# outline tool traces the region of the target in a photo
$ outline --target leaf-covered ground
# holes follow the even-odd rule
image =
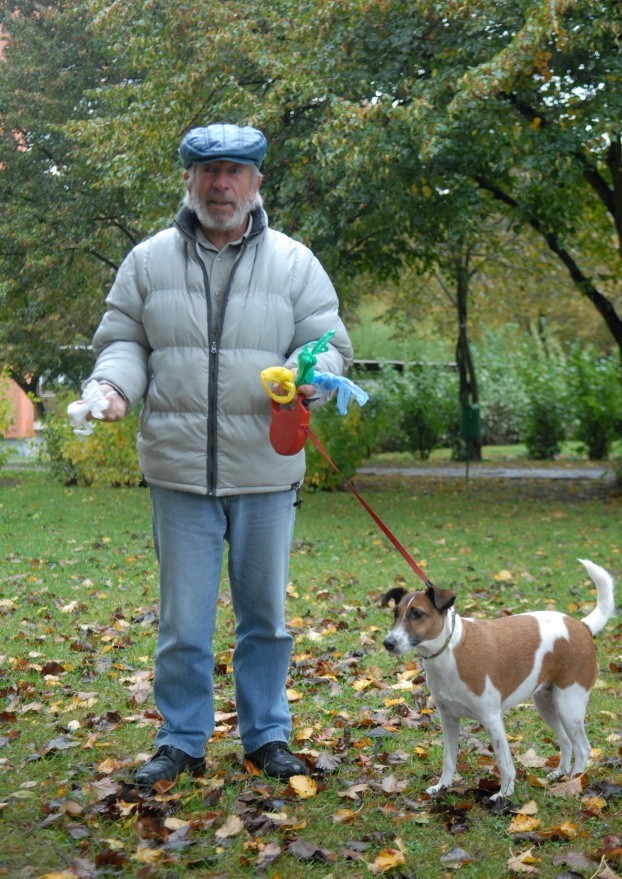
[[[207,751],[207,773],[143,797],[131,785],[132,770],[150,753],[158,719],[150,688],[157,621],[157,573],[151,545],[148,492],[64,488],[50,482],[44,473],[17,473],[0,486],[0,875],[22,879],[98,879],[110,876],[149,877],[365,877],[378,874],[403,879],[418,877],[613,877],[622,870],[620,795],[622,788],[622,733],[619,717],[622,626],[616,618],[597,639],[600,673],[588,710],[591,763],[582,779],[551,784],[544,779],[557,758],[551,735],[529,706],[520,706],[507,718],[507,730],[520,778],[512,800],[494,808],[489,799],[497,781],[487,736],[470,721],[462,725],[459,783],[443,798],[429,798],[424,791],[441,769],[440,729],[416,655],[392,659],[381,648],[391,615],[380,607],[380,596],[397,582],[417,589],[420,583],[349,492],[306,494],[298,517],[289,588],[289,622],[295,641],[288,692],[295,721],[293,747],[307,760],[311,774],[284,785],[263,778],[241,759],[231,679],[233,623],[227,584],[223,581],[217,643],[217,730]],[[593,607],[594,593],[576,557],[590,557],[621,577],[622,499],[609,488],[579,483],[382,479],[360,479],[363,494],[438,585],[456,590],[461,611],[477,617],[553,606],[581,617]]]

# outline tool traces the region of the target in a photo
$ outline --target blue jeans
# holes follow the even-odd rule
[[[228,569],[236,627],[233,669],[239,729],[245,753],[250,753],[269,741],[288,741],[291,731],[291,718],[286,693],[286,682],[293,639],[285,627],[284,610],[290,550],[295,516],[295,490],[215,498],[151,486],[155,548],[160,568],[160,620],[155,664],[154,697],[164,721],[156,737],[157,745],[173,745],[194,757],[202,756],[214,728],[214,664],[213,639],[225,541],[229,544]]]

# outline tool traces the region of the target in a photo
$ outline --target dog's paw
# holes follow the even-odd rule
[[[436,794],[443,790],[446,790],[446,785],[442,784],[440,782],[431,786],[426,789],[426,794],[431,796]]]
[[[562,778],[567,776],[570,774],[558,767],[546,775],[546,779],[549,781],[557,781]]]

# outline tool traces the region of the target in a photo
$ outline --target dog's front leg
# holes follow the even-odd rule
[[[459,719],[438,704],[437,708],[441,721],[443,745],[443,756],[442,773],[438,783],[427,788],[426,793],[430,795],[438,793],[441,789],[450,787],[453,781],[456,769],[458,751],[460,723]]]
[[[490,715],[483,723],[489,736],[500,774],[500,791],[490,798],[494,801],[507,797],[513,793],[515,784],[516,772],[510,748],[508,742],[502,714]]]

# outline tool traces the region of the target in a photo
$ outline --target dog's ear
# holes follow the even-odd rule
[[[426,595],[439,612],[444,612],[453,606],[456,596],[454,592],[447,590],[439,589],[433,586],[431,586],[426,589]]]
[[[394,606],[397,607],[403,597],[407,594],[407,590],[402,587],[395,587],[388,591],[383,597],[381,603],[381,607],[387,607],[392,599],[394,602]]]

